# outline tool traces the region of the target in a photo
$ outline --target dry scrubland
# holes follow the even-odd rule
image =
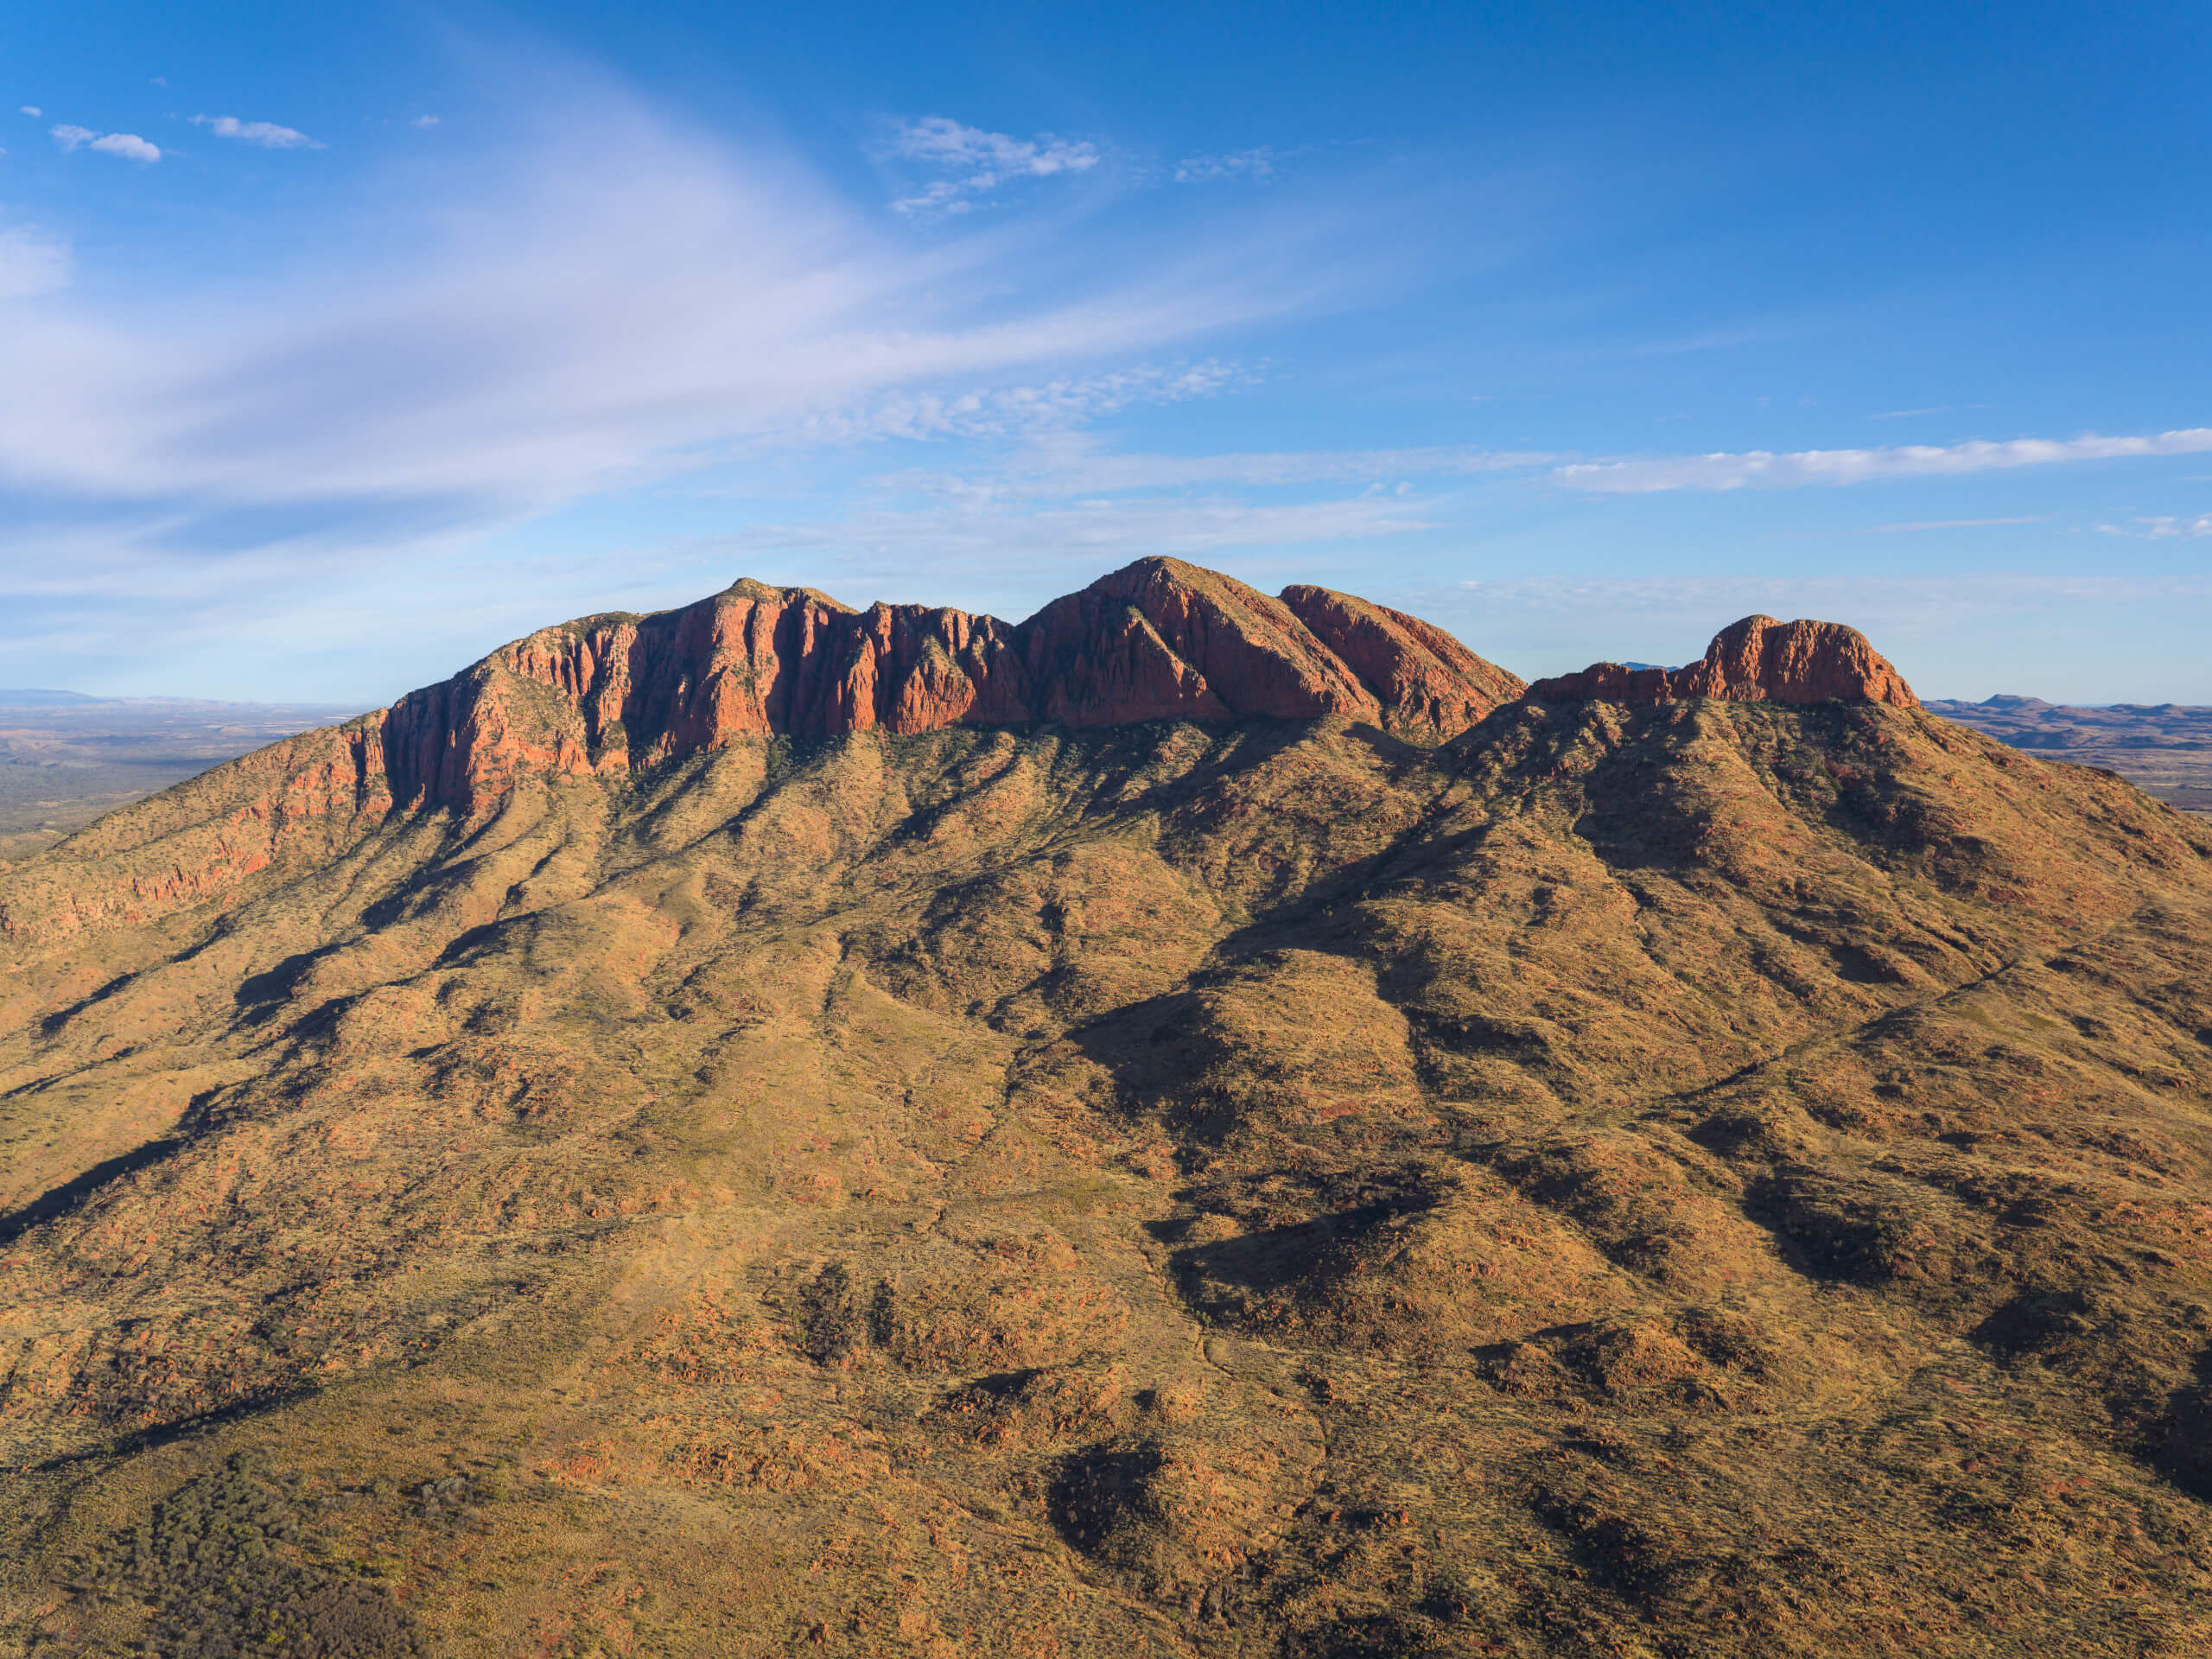
[[[1344,719],[740,741],[631,774],[531,785],[473,822],[448,810],[326,823],[232,891],[139,921],[71,926],[68,895],[143,877],[241,782],[226,769],[0,877],[16,934],[0,1046],[0,1652],[429,1655],[2202,1655],[2212,1641],[2212,828],[2101,772],[2036,760],[1916,708],[1699,702],[1507,705],[1436,748]]]

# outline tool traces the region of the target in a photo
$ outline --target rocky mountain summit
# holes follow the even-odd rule
[[[1898,672],[1857,631],[1836,624],[1802,620],[1785,624],[1763,614],[1745,618],[1717,634],[1699,662],[1677,669],[1602,663],[1574,674],[1540,681],[1528,689],[1529,697],[1543,702],[1605,701],[1630,705],[1699,698],[1806,704],[1835,700],[1878,702],[1902,708],[1917,707],[1918,701]]]
[[[1522,683],[1415,618],[1314,587],[1294,587],[1274,600],[1230,578],[1172,560],[1152,557],[1110,575],[1015,626],[948,608],[879,604],[858,613],[809,589],[776,589],[747,580],[701,603],[658,615],[592,617],[529,636],[442,684],[407,697],[362,728],[361,788],[378,767],[366,751],[380,751],[385,784],[396,804],[478,807],[503,792],[519,771],[626,772],[718,747],[742,736],[818,737],[876,729],[906,736],[959,726],[1091,728],[1174,719],[1217,723],[1246,717],[1363,719],[1428,741],[1455,735],[1523,690]]]
[[[2212,1630],[2212,828],[2095,769],[2032,757],[1932,714],[1857,633],[1751,617],[1685,670],[1595,669],[1528,688],[1416,619],[1315,588],[1271,597],[1194,567],[1145,560],[1019,623],[745,584],[684,610],[549,628],[378,714],[275,745],[117,812],[0,879],[0,1651],[45,1654],[1574,1655],[2201,1654]]]

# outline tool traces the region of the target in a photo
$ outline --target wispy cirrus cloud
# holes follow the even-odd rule
[[[1891,534],[2011,526],[2048,522],[2044,514],[2013,517],[1905,522],[1874,525],[1871,533]]]
[[[761,523],[712,540],[711,546],[751,563],[797,554],[810,564],[830,563],[875,579],[912,580],[916,573],[980,572],[1013,577],[1040,601],[1119,563],[1154,553],[1201,559],[1232,551],[1392,537],[1440,528],[1421,503],[1391,495],[1364,494],[1315,502],[1266,504],[1226,498],[1065,501],[1041,506],[988,499],[862,511],[823,523]]]
[[[1904,626],[1917,626],[1916,613],[1933,602],[1996,611],[2069,600],[2106,601],[2212,597],[2212,578],[1985,571],[1917,575],[1518,578],[1461,581],[1447,590],[1483,604],[1572,614],[1594,608],[1617,613],[1703,612],[1714,615],[1716,627],[1756,607],[1780,616],[1875,614]]]
[[[945,174],[928,182],[916,194],[893,200],[893,208],[902,213],[964,213],[974,210],[983,198],[1010,181],[1086,172],[1102,160],[1097,146],[1088,141],[1064,139],[1050,133],[1026,140],[966,125],[944,116],[931,116],[897,123],[886,146],[890,155]]]
[[[192,124],[205,127],[218,137],[257,147],[279,149],[327,148],[323,143],[295,129],[266,121],[242,121],[234,117],[199,115],[191,118]]]
[[[1556,467],[1553,478],[1571,488],[1594,493],[1630,494],[1683,490],[1705,492],[1847,485],[1887,479],[1961,475],[1993,470],[2101,460],[2212,452],[2212,427],[2137,436],[2086,435],[2067,440],[2031,439],[1780,453],[1758,451],[1576,462]]]
[[[818,521],[759,523],[711,543],[753,568],[765,564],[847,570],[854,580],[900,582],[918,568],[986,577],[1000,588],[1040,601],[1111,564],[1153,552],[1229,562],[1254,574],[1294,566],[1307,574],[1319,548],[1441,531],[1453,518],[1445,493],[1414,483],[1522,469],[1555,457],[1461,448],[1228,454],[1191,456],[1109,451],[1096,436],[1073,429],[1032,432],[982,467],[899,470],[867,479],[880,502]]]
[[[1310,301],[1311,263],[1190,238],[1131,270],[1081,266],[1039,226],[916,241],[898,236],[785,157],[734,148],[677,127],[628,96],[585,79],[535,126],[523,122],[503,147],[423,161],[410,189],[377,188],[366,231],[350,243],[391,251],[293,263],[280,284],[245,261],[225,283],[142,300],[60,290],[54,249],[25,243],[12,254],[23,302],[0,311],[0,354],[41,396],[0,400],[0,489],[47,517],[131,514],[164,526],[132,544],[201,540],[232,549],[353,526],[360,556],[434,528],[495,527],[607,488],[645,483],[776,445],[1036,429],[1141,402],[1208,395],[1243,372],[1212,361],[1147,368],[1143,357],[1223,325],[1274,315]],[[1013,159],[1041,174],[1053,162],[1020,148]],[[938,149],[960,154],[970,141],[938,130]],[[1281,226],[1286,250],[1305,232]]]
[[[976,388],[955,393],[920,391],[896,392],[856,408],[810,417],[792,430],[792,439],[846,442],[872,439],[1030,438],[1141,405],[1177,403],[1216,394],[1230,386],[1255,378],[1236,365],[1208,359],[1198,363],[1173,365],[1142,364],[1022,384]]]
[[[1551,454],[1443,446],[1388,449],[1237,453],[1191,455],[1110,452],[1088,434],[1069,433],[1032,441],[987,474],[912,471],[880,477],[875,483],[967,498],[1030,499],[1222,487],[1276,488],[1353,482],[1374,488],[1408,487],[1411,480],[1503,474],[1549,465],[1560,458]]]
[[[1286,153],[1264,146],[1236,152],[1186,157],[1175,163],[1172,175],[1174,182],[1185,184],[1243,181],[1262,182],[1272,180]]]
[[[158,162],[163,152],[156,145],[137,135],[126,133],[102,133],[79,125],[62,124],[50,129],[50,136],[66,153],[81,149],[145,163]]]
[[[2130,538],[2158,540],[2212,537],[2212,513],[2190,518],[2170,516],[2139,518],[2133,521],[2133,527],[2101,523],[2096,527],[2101,533]]]

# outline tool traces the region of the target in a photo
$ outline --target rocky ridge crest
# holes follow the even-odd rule
[[[1517,700],[1650,702],[1699,697],[1802,703],[1832,699],[1918,707],[1904,680],[1854,631],[1834,624],[1751,617],[1723,632],[1700,663],[1673,671],[1605,664],[1532,687],[1420,619],[1349,594],[1296,584],[1273,598],[1225,575],[1154,556],[1113,572],[1017,624],[946,607],[879,603],[856,611],[815,590],[742,580],[709,599],[658,614],[602,613],[540,630],[378,712],[279,742],[104,819],[58,849],[78,873],[67,880],[41,866],[0,888],[0,938],[46,937],[116,918],[138,921],[202,901],[296,852],[317,856],[392,816],[450,810],[462,824],[482,823],[531,779],[623,778],[750,738],[822,738],[873,730],[912,736],[957,727],[1096,728],[1172,719],[1217,726],[1249,718],[1345,718],[1428,746],[1452,740]]]
[[[1786,624],[1762,613],[1743,619],[1714,636],[1701,660],[1674,670],[1601,662],[1577,673],[1541,680],[1528,687],[1527,696],[1538,702],[1600,701],[1634,705],[1697,698],[1803,704],[1836,700],[1916,709],[1920,702],[1901,675],[1858,631],[1839,624],[1802,619]]]

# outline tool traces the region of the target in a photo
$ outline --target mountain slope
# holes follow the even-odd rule
[[[177,1650],[232,1629],[396,1652],[2192,1653],[2212,1634],[2212,834],[2104,773],[2031,759],[1923,711],[1872,668],[1829,701],[1790,701],[1832,658],[1757,696],[1503,699],[1472,724],[1455,714],[1492,690],[1416,624],[1340,596],[1271,601],[1163,561],[1020,628],[973,626],[1026,665],[1027,721],[749,732],[663,743],[705,680],[638,647],[703,623],[629,622],[620,766],[585,676],[524,675],[550,648],[514,646],[467,694],[583,736],[573,753],[480,717],[462,788],[364,791],[404,709],[223,768],[0,879],[10,940],[1,1078],[7,1628],[34,1651]],[[1132,610],[1219,704],[1141,724],[1067,720],[1140,630]],[[1377,666],[1353,630],[1419,644],[1414,668]],[[799,596],[773,613],[820,618],[895,618]]]

